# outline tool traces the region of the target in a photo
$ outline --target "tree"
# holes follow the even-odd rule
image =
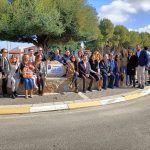
[[[124,46],[124,44],[130,40],[129,37],[129,33],[128,29],[121,25],[117,25],[119,26],[115,26],[114,31],[113,40],[118,46],[118,47],[119,52]]]
[[[45,48],[49,47],[50,44],[56,43],[60,44],[65,43],[71,40],[76,41],[84,39],[89,40],[97,39],[99,32],[98,27],[98,23],[95,10],[91,7],[86,4],[86,1],[82,0],[70,0],[72,1],[64,0],[31,0],[15,0],[10,4],[7,0],[3,0],[2,4],[0,8],[0,40],[7,40],[12,41],[27,42],[32,43],[38,46],[41,46]]]

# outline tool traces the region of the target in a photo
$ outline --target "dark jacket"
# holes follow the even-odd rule
[[[138,58],[134,55],[133,54],[130,58],[130,56],[128,57],[127,70],[127,75],[135,75],[136,73],[137,59]]]
[[[102,73],[102,75],[108,75],[109,72],[110,74],[110,67],[107,61],[105,62],[103,59],[101,62],[100,60],[99,66],[100,64],[100,69]]]
[[[138,65],[141,66],[146,66],[148,63],[148,56],[146,51],[145,50],[141,50],[139,58],[136,52],[137,62],[137,67]]]
[[[2,74],[3,75],[8,75],[10,71],[10,63],[7,57],[5,60],[3,57],[1,57],[0,62],[0,66]]]
[[[90,58],[89,62],[91,67],[91,71],[98,72],[98,62],[96,61],[93,62]]]
[[[89,62],[86,63],[86,67],[85,69],[84,62],[82,60],[81,63],[80,61],[78,65],[79,71],[79,76],[82,77],[82,75],[90,74],[91,67]]]

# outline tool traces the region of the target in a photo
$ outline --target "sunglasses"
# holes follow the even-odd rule
[[[5,53],[9,53],[7,52],[2,52]]]

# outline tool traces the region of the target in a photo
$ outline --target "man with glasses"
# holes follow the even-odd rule
[[[7,97],[7,83],[8,75],[10,71],[10,63],[7,57],[8,55],[8,50],[4,48],[1,50],[2,55],[0,63],[0,66],[2,74],[2,89],[3,97]]]
[[[39,47],[38,50],[38,55],[41,55],[42,57],[42,61],[47,61],[47,57],[46,56],[43,52],[43,48],[41,47]]]

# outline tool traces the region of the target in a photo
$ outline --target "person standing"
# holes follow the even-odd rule
[[[145,69],[148,64],[148,56],[146,51],[141,49],[140,45],[137,45],[136,47],[137,53],[136,51],[137,63],[137,69],[136,67],[137,71],[137,73],[138,85],[139,83],[138,88],[143,89],[144,89],[145,85]]]
[[[36,55],[35,62],[35,71],[37,79],[38,90],[38,94],[41,96],[43,96],[44,92],[45,83],[47,74],[46,71],[46,66],[44,62],[42,62],[42,56],[40,55]]]
[[[35,62],[34,50],[32,49],[28,49],[29,58],[31,63]]]
[[[121,72],[124,76],[125,74],[125,80],[124,81],[125,83],[123,84],[128,85],[128,81],[127,68],[128,57],[128,53],[127,49],[123,49],[121,53],[120,60],[120,64]]]
[[[137,58],[134,54],[132,50],[129,50],[128,60],[127,67],[127,75],[129,75],[130,85],[134,85],[132,86],[135,87],[135,78],[136,70],[137,62]]]
[[[91,92],[93,91],[91,90],[94,78],[92,75],[90,75],[91,68],[90,63],[89,63],[86,55],[83,55],[81,63],[80,61],[78,65],[79,71],[79,78],[80,76],[83,80],[83,93],[86,93],[86,79],[90,79],[89,88],[88,86],[88,91],[92,91]]]
[[[7,97],[7,85],[8,77],[10,70],[10,63],[7,56],[8,56],[8,50],[4,48],[1,50],[2,56],[1,57],[0,66],[2,74],[2,89],[3,97]]]

